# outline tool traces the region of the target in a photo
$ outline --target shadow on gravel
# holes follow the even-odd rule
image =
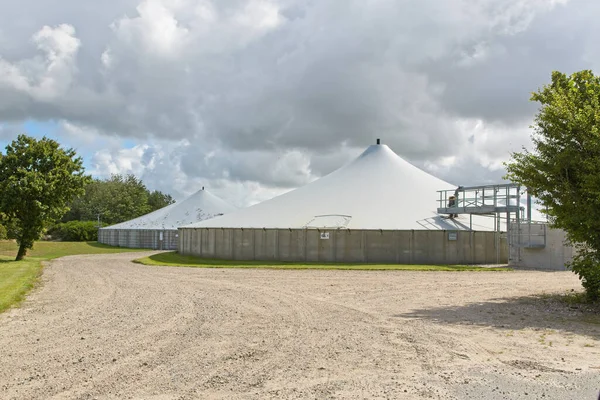
[[[431,320],[439,323],[484,326],[509,330],[519,330],[527,328],[559,330],[588,336],[600,341],[600,306],[583,304],[571,305],[563,301],[557,296],[529,296],[525,297],[492,299],[488,302],[470,304],[462,306],[433,308],[417,310],[409,313],[398,314],[394,317]]]

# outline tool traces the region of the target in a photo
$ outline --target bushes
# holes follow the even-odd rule
[[[579,245],[577,248],[577,254],[569,265],[570,269],[574,272],[579,275],[582,285],[585,288],[587,297],[592,303],[600,300],[600,253],[595,249]]]
[[[48,230],[48,234],[54,239],[65,241],[97,241],[98,235],[98,226],[96,221],[68,221],[70,222],[56,224]]]
[[[0,225],[0,240],[4,240],[8,238],[7,231],[7,229],[2,225]]]

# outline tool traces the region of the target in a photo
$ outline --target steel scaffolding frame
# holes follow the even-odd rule
[[[470,219],[469,229],[472,230],[472,215],[485,215],[494,217],[494,227],[497,232],[501,232],[501,220],[505,218],[508,244],[509,250],[514,246],[517,250],[517,257],[520,257],[520,247],[529,247],[529,245],[522,243],[521,222],[525,220],[531,223],[531,196],[527,193],[527,216],[524,215],[525,207],[521,206],[522,193],[526,192],[520,185],[512,183],[463,187],[465,186],[460,186],[453,190],[438,190],[439,195],[437,213],[453,218],[461,214],[468,214]],[[517,231],[517,235],[509,235],[511,224],[515,224]],[[530,241],[533,236],[529,235]]]

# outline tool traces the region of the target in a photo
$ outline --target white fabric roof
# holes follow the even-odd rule
[[[205,221],[193,224],[187,227],[267,228],[304,228],[395,229],[469,229],[469,215],[461,216],[452,221],[436,214],[438,190],[454,189],[457,187],[423,171],[404,160],[385,145],[373,145],[368,148],[354,161],[326,176],[305,186],[250,207]],[[473,230],[493,230],[494,219],[489,217],[477,217],[473,216]]]
[[[192,195],[179,202],[174,203],[163,208],[137,218],[128,221],[103,228],[104,229],[176,229],[180,226],[194,223],[236,210],[236,208],[230,205],[218,197],[212,194],[203,188]]]

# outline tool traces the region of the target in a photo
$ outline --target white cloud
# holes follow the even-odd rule
[[[547,81],[553,68],[569,72],[600,64],[594,39],[598,32],[591,16],[600,9],[593,1],[505,0],[486,2],[474,0],[375,1],[231,0],[126,0],[91,3],[70,0],[22,1],[5,6],[0,19],[0,123],[29,119],[61,121],[61,138],[87,153],[95,154],[92,161],[97,175],[133,172],[144,178],[151,187],[182,194],[203,183],[233,198],[238,205],[302,185],[342,165],[380,137],[399,154],[453,182],[499,180],[509,152],[529,142],[527,128],[535,111],[528,94]]]
[[[97,129],[93,127],[77,124],[64,120],[59,122],[57,131],[61,141],[66,141],[72,147],[85,150],[102,148],[109,149],[117,149],[121,147],[121,140],[115,136],[108,136],[104,135]]]
[[[234,16],[233,21],[241,26],[248,27],[257,31],[263,31],[270,30],[279,26],[283,21],[283,19],[279,12],[277,5],[272,2],[263,0],[251,0]]]
[[[108,48],[102,53],[101,57],[101,61],[104,68],[109,69],[113,64],[114,63],[110,48]]]
[[[56,27],[45,26],[33,36],[32,41],[43,55],[28,59],[22,60],[16,63],[11,63],[0,58],[0,86],[4,86],[15,91],[19,94],[30,96],[35,100],[45,102],[64,95],[68,92],[77,71],[75,59],[81,44],[80,40],[75,36],[75,30],[72,25],[62,24]]]
[[[302,155],[292,153],[285,156],[277,163],[280,166],[270,170],[270,165],[263,155],[255,154],[252,159],[244,158],[245,162],[232,167],[213,152],[206,154],[197,153],[193,164],[186,167],[182,166],[182,155],[192,147],[186,140],[177,143],[166,142],[150,145],[137,145],[131,148],[119,148],[105,149],[95,152],[92,158],[93,168],[90,172],[95,176],[105,178],[113,174],[133,174],[141,178],[150,190],[159,190],[172,194],[176,199],[180,199],[204,187],[236,206],[243,207],[262,201],[289,190],[266,185],[254,179],[261,178],[260,172],[272,174],[275,178],[288,184],[296,178],[304,182],[310,174],[306,170],[308,163]],[[237,168],[249,168],[246,179],[230,178],[238,172]],[[210,165],[213,161],[222,164],[218,167]],[[255,161],[262,161],[261,165]],[[289,164],[293,165],[290,169]]]
[[[112,174],[133,174],[139,176],[143,174],[145,165],[142,162],[142,157],[147,149],[149,149],[149,145],[137,145],[132,148],[126,149],[120,149],[116,151],[102,150],[95,153],[92,162],[95,168],[90,172],[96,176],[108,177]]]
[[[527,122],[523,120],[522,127],[518,128],[498,123],[488,123],[482,120],[470,119],[462,119],[454,122],[456,132],[460,134],[456,139],[460,145],[453,155],[431,158],[424,162],[415,161],[424,169],[452,183],[459,185],[471,185],[486,184],[502,182],[505,172],[503,163],[509,160],[509,156],[512,152],[521,151],[522,147],[531,147],[530,130],[527,126]]]
[[[112,27],[119,41],[133,47],[141,46],[144,52],[151,55],[162,56],[172,56],[177,54],[185,47],[188,30],[180,24],[175,13],[183,7],[180,1],[148,0],[143,0],[137,8],[138,15],[131,18],[125,17],[114,23]]]

